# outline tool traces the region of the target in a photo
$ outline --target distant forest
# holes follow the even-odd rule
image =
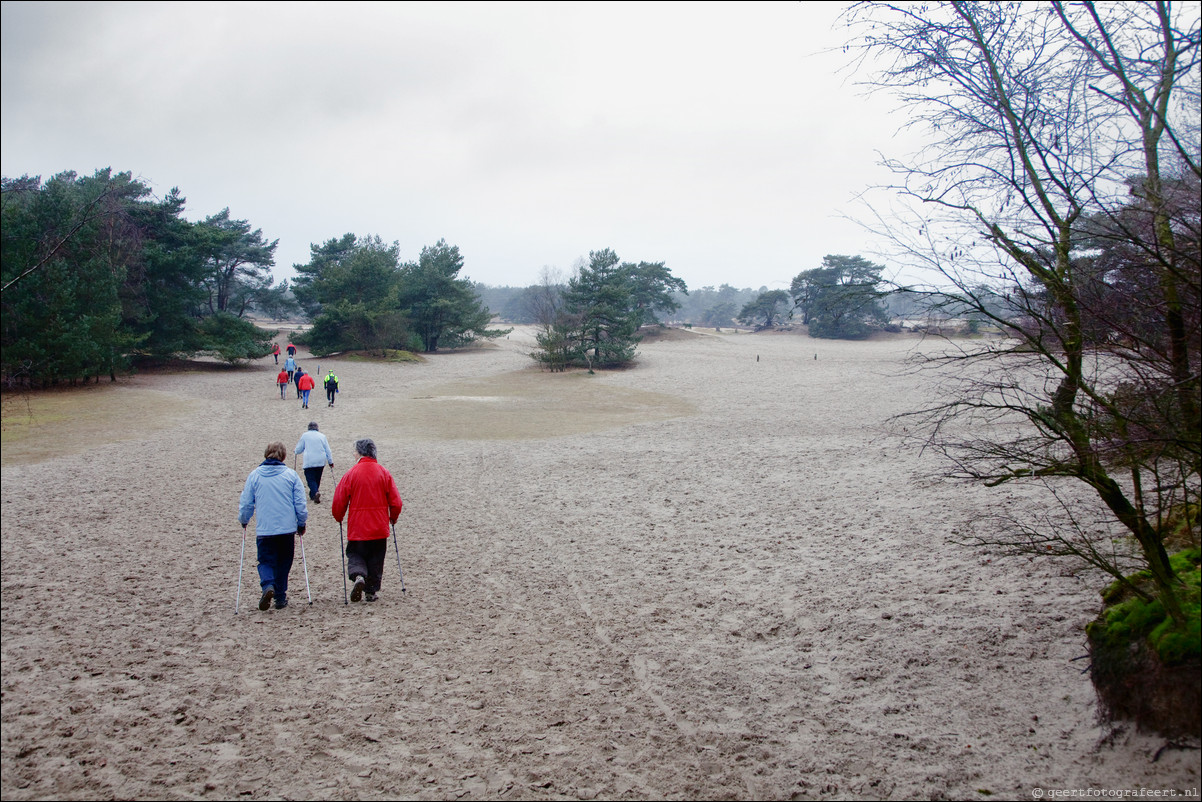
[[[716,287],[710,285],[685,292],[673,292],[671,298],[679,307],[661,322],[670,325],[711,326],[714,322],[714,310],[730,310],[725,326],[738,327],[737,319],[740,311],[770,292],[768,286],[736,288],[726,283]],[[507,324],[537,324],[537,301],[539,286],[496,286],[473,281],[473,289],[494,317]],[[904,291],[880,292],[879,301],[889,318],[916,321],[943,321],[957,316],[947,303]],[[743,323],[745,328],[760,328],[754,323]],[[784,324],[795,322],[786,312]],[[966,307],[961,312],[971,318]]]
[[[717,288],[710,286],[684,292],[673,293],[672,298],[679,306],[664,323],[700,325],[706,311],[725,303],[730,304],[737,310],[763,293],[768,291],[768,287],[736,289],[726,283]],[[528,287],[496,286],[475,282],[474,288],[484,304],[496,316],[504,322],[518,324],[534,324],[539,322],[537,318],[537,307],[533,300],[536,296],[538,285]]]

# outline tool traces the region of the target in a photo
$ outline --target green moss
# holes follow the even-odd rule
[[[1109,605],[1100,619],[1090,624],[1087,629],[1090,639],[1098,644],[1114,648],[1143,637],[1165,665],[1177,665],[1202,656],[1202,629],[1199,624],[1202,613],[1202,571],[1199,566],[1202,553],[1195,547],[1173,555],[1170,560],[1173,571],[1184,584],[1178,598],[1186,618],[1185,627],[1178,626],[1167,615],[1159,599],[1148,601],[1138,597],[1123,598],[1120,583],[1114,583],[1103,595]],[[1150,590],[1150,576],[1145,570],[1129,577],[1131,584]]]

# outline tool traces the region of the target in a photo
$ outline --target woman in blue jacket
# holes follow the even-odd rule
[[[285,465],[286,449],[284,443],[276,442],[268,445],[264,453],[264,461],[249,474],[240,498],[239,521],[245,530],[252,517],[257,515],[256,532],[258,567],[262,591],[258,609],[268,611],[274,598],[276,609],[287,607],[288,576],[293,562],[296,535],[303,537],[306,528],[307,512],[304,489],[297,473]]]

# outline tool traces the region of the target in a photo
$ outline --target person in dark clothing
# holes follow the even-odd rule
[[[330,407],[334,406],[336,394],[338,393],[338,378],[331,369],[324,380],[324,387],[327,393],[328,405]]]

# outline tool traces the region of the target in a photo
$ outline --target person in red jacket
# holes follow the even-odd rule
[[[315,380],[308,374],[306,373],[301,375],[297,381],[297,390],[301,393],[302,401],[302,408],[307,410],[310,392],[315,386]]]
[[[285,388],[289,385],[291,381],[286,370],[281,370],[276,378],[276,382],[279,387],[281,400],[285,400]]]
[[[353,583],[351,601],[376,601],[381,585],[390,526],[394,525],[402,510],[402,502],[396,484],[388,470],[378,463],[376,447],[372,439],[360,439],[353,445],[360,458],[356,465],[346,472],[337,484],[332,505],[333,516],[340,524],[347,518],[347,540],[346,549],[348,577]]]

